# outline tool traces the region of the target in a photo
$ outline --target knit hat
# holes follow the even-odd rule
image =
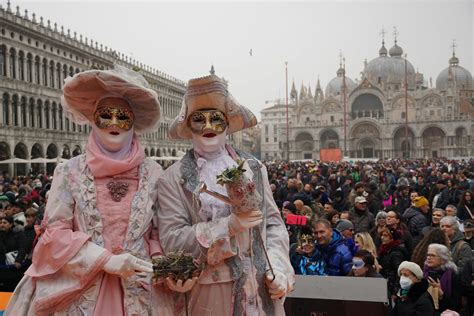
[[[340,232],[342,232],[348,229],[354,229],[353,223],[351,221],[343,219],[342,219],[338,221],[336,225],[336,230]]]
[[[415,275],[417,279],[421,280],[423,277],[423,272],[419,265],[413,262],[408,261],[404,261],[399,265],[398,270],[398,276],[402,275],[401,274],[401,271],[402,269],[406,269],[410,271]]]
[[[415,207],[419,208],[425,206],[429,204],[429,202],[425,197],[421,196],[419,197],[414,198],[413,203]]]

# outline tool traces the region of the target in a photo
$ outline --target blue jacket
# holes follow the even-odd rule
[[[327,275],[325,262],[322,258],[319,250],[315,249],[311,257],[300,255],[296,252],[296,243],[290,249],[290,259],[295,272],[295,274],[302,275],[318,275],[322,276]]]
[[[327,274],[331,276],[345,276],[349,273],[352,268],[352,256],[351,252],[345,243],[344,239],[338,231],[333,230],[333,234],[332,239],[328,245],[324,246],[316,245],[317,249],[321,254],[322,258],[326,264]]]

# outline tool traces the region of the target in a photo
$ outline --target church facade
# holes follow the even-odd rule
[[[411,63],[403,57],[403,49],[396,42],[388,51],[383,41],[378,57],[366,63],[359,80],[355,81],[345,75],[345,69],[342,60],[336,77],[331,80],[323,92],[319,79],[313,94],[310,87],[302,86],[298,92],[293,82],[289,107],[289,147],[286,141],[286,105],[281,103],[261,111],[261,131],[262,159],[319,159],[321,149],[339,148],[345,157],[378,159],[401,158],[459,157],[467,158],[474,156],[474,143],[472,139],[474,132],[474,89],[472,74],[460,65],[460,61],[454,51],[448,62],[448,67],[439,73],[435,86],[425,84],[423,75],[417,72]],[[277,122],[276,117],[282,118]]]

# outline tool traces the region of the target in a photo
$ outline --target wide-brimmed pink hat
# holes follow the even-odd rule
[[[125,99],[130,105],[135,117],[134,126],[134,130],[138,133],[142,133],[155,130],[160,120],[160,106],[156,92],[148,87],[148,84],[141,74],[127,68],[116,65],[114,69],[110,70],[91,70],[78,73],[71,77],[66,78],[61,99],[61,103],[67,115],[77,124],[93,124],[93,117],[98,101],[107,97],[117,97]]]
[[[192,139],[192,132],[187,123],[189,116],[194,112],[198,110],[211,109],[220,110],[226,115],[228,122],[227,135],[256,125],[257,121],[253,113],[246,107],[238,103],[228,91],[226,82],[214,74],[209,76],[193,79],[191,79],[188,83],[181,110],[179,114],[172,123],[169,129],[170,137],[174,139]]]

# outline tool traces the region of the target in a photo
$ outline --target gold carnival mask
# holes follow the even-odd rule
[[[194,134],[201,134],[207,129],[211,130],[217,134],[219,134],[225,131],[228,125],[227,120],[223,112],[216,110],[204,110],[200,111],[196,111],[191,114],[188,120],[188,126]]]
[[[121,129],[127,131],[131,129],[133,125],[134,121],[134,116],[133,112],[129,109],[125,108],[119,108],[111,106],[101,106],[95,111],[94,116],[94,122],[98,128],[103,129],[109,128],[113,126],[116,126]]]

